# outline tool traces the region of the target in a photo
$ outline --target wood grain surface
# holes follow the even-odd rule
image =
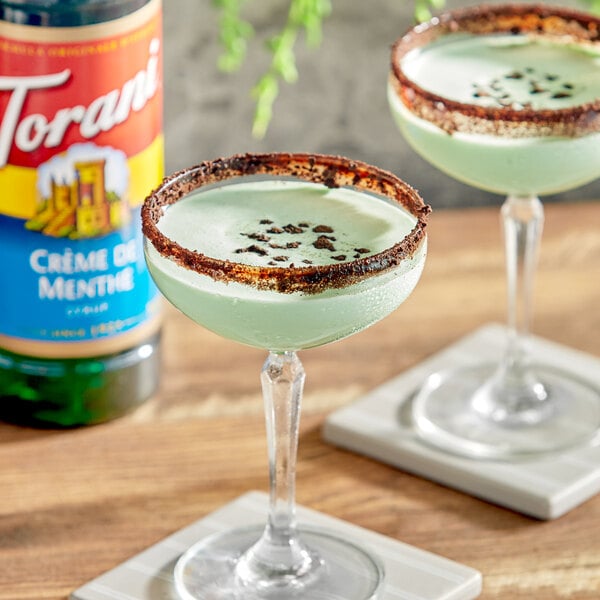
[[[150,545],[249,490],[267,490],[266,449],[258,374],[265,354],[212,335],[167,306],[164,330],[163,382],[160,394],[132,415],[104,425],[68,431],[40,431],[0,424],[0,600],[65,600],[71,591]],[[504,321],[505,303],[503,255],[497,208],[434,212],[430,228],[430,250],[425,274],[411,298],[386,320],[347,340],[300,354],[307,373],[300,440],[297,493],[299,503],[474,567],[484,574],[483,600],[600,599],[600,497],[595,497],[556,521],[543,523],[329,445],[321,441],[320,428],[326,415],[488,321]],[[536,286],[534,333],[600,357],[600,202],[546,206],[546,224]]]

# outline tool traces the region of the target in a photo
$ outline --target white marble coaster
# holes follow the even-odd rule
[[[448,454],[421,442],[412,430],[406,414],[410,396],[428,374],[441,369],[481,361],[499,359],[505,343],[506,328],[492,323],[483,327],[410,370],[389,381],[354,403],[331,414],[326,421],[323,431],[324,440],[357,452],[492,502],[541,519],[555,519],[600,491],[600,446],[596,443],[544,459],[514,462],[477,461]],[[560,366],[568,365],[570,370],[600,387],[600,359],[539,338],[531,337],[530,350],[537,361]]]
[[[268,499],[265,493],[249,492],[202,519],[170,536],[78,589],[71,595],[70,600],[176,600],[172,576],[174,565],[179,556],[195,542],[207,535],[234,527],[265,522]],[[341,532],[376,553],[385,564],[386,584],[381,600],[469,600],[477,597],[481,591],[481,576],[479,571],[348,523],[306,508],[298,507],[298,521]]]

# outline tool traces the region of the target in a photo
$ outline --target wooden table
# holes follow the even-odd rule
[[[0,424],[0,600],[63,600],[74,589],[155,542],[251,489],[267,490],[266,451],[258,373],[265,353],[233,344],[201,329],[173,310],[167,308],[164,341],[164,375],[161,393],[136,413],[106,425],[64,432],[38,431]],[[334,447],[321,441],[320,429],[326,415],[488,321],[504,321],[504,271],[497,208],[440,211],[431,218],[429,260],[422,280],[411,298],[389,318],[350,339],[300,354],[307,372],[298,465],[298,502],[473,567],[484,573],[484,599],[598,599],[600,595],[600,496],[592,499],[554,522],[540,522]],[[600,202],[546,206],[546,225],[537,280],[535,333],[600,357]]]

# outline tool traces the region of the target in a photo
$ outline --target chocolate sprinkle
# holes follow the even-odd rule
[[[331,251],[335,251],[335,247],[329,238],[325,236],[320,236],[313,242],[313,246],[318,249],[326,249]]]
[[[531,80],[530,85],[531,85],[529,93],[534,94],[538,94],[547,92],[548,90],[540,86],[537,82]]]
[[[261,256],[265,256],[269,253],[264,249],[257,245],[252,245],[248,247],[236,249],[235,252],[239,254],[242,253],[254,253]]]
[[[303,233],[303,229],[301,227],[293,225],[294,224],[289,224],[285,226],[284,225],[283,229],[285,232],[293,234],[299,234]]]
[[[318,225],[313,228],[312,231],[316,233],[333,233],[334,231],[335,230],[331,227],[326,225]]]
[[[293,249],[298,248],[301,244],[301,242],[288,242],[285,244],[269,243],[269,247],[275,249]]]
[[[268,236],[262,233],[251,233],[249,234],[245,234],[248,238],[259,241],[263,242],[267,242],[271,239]]]

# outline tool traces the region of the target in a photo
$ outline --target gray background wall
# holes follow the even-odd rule
[[[217,35],[217,15],[210,0],[164,0],[165,32],[165,96],[166,170],[170,172],[206,159],[247,151],[305,151],[340,154],[372,163],[398,174],[418,189],[426,200],[436,208],[501,203],[502,198],[476,190],[453,180],[431,167],[411,150],[400,136],[390,115],[385,94],[391,43],[412,25],[413,0],[333,0],[333,13],[324,23],[323,43],[316,49],[306,49],[302,36],[297,46],[298,81],[293,85],[282,84],[270,128],[264,140],[256,140],[251,133],[254,104],[250,96],[251,88],[268,66],[270,57],[263,47],[263,41],[279,30],[287,14],[288,0],[247,0],[246,15],[256,29],[246,62],[239,73],[229,74],[221,73],[216,66],[220,50]],[[546,200],[553,201],[600,199],[600,180],[592,184]],[[446,8],[476,3],[447,0]]]

